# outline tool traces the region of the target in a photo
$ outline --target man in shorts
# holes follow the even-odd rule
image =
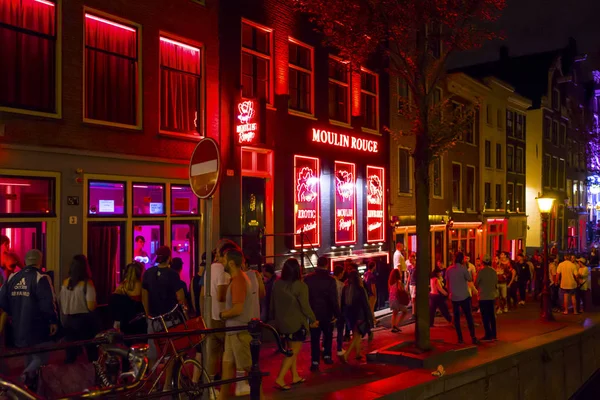
[[[225,327],[247,325],[253,317],[253,303],[258,301],[258,294],[252,292],[250,280],[241,268],[244,261],[244,258],[240,250],[229,250],[225,255],[225,270],[232,278],[226,294],[226,306],[224,311],[220,312],[219,319],[225,322]],[[250,349],[251,335],[245,330],[241,331],[227,332],[225,336],[225,350],[223,355],[222,380],[233,379],[235,370],[249,372],[252,365],[252,361]],[[221,385],[219,400],[226,400],[229,396],[229,384]]]
[[[577,279],[579,278],[579,274],[577,265],[574,261],[575,257],[574,255],[568,255],[564,261],[560,263],[557,270],[558,280],[560,283],[560,288],[563,293],[563,297],[564,305],[563,314],[568,315],[568,301],[570,296],[572,302],[574,315],[580,314],[577,312],[576,299],[576,295],[578,284]]]

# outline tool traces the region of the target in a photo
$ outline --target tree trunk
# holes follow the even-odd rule
[[[430,197],[429,170],[430,160],[426,135],[417,135],[416,140],[416,148],[414,154],[414,161],[415,169],[414,173],[416,213],[417,251],[416,313],[415,338],[416,346],[421,350],[426,351],[431,349],[429,317],[429,280],[431,272],[431,254],[430,243],[431,237],[430,228],[429,211]]]

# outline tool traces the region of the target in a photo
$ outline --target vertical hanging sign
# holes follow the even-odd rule
[[[236,113],[235,130],[236,142],[240,145],[254,145],[260,142],[261,114],[261,104],[256,100],[247,100],[238,102]]]
[[[366,223],[367,231],[366,235],[367,243],[380,242],[385,242],[385,183],[384,168],[372,166],[367,166],[366,181],[366,188],[367,198],[366,202],[367,214]]]
[[[304,247],[320,246],[320,167],[318,158],[294,155],[294,199],[295,203],[294,212],[294,231],[298,234],[294,238],[294,247],[301,247],[303,243]],[[304,237],[299,236],[303,231]]]
[[[355,164],[351,163],[336,161],[334,169],[335,211],[335,244],[352,244],[356,243],[356,178]]]

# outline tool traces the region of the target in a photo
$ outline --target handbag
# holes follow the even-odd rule
[[[396,286],[396,297],[400,305],[404,306],[408,305],[410,301],[410,297],[402,284],[400,287]]]
[[[101,330],[101,321],[100,317],[97,312],[97,309],[93,310],[90,310],[87,303],[87,290],[88,282],[90,281],[85,281],[83,287],[84,301],[89,314],[89,318],[90,322],[93,326],[93,330],[97,333]]]

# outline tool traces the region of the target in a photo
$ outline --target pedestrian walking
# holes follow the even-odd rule
[[[32,249],[27,252],[25,258],[25,268],[10,275],[7,281],[0,289],[0,307],[4,316],[0,316],[0,321],[8,316],[12,319],[12,326],[14,337],[14,345],[18,348],[23,348],[48,345],[52,337],[56,335],[58,328],[58,314],[56,306],[56,296],[49,276],[41,273],[42,260],[43,256],[39,250]],[[39,370],[42,365],[47,363],[49,353],[30,354],[25,357],[25,367],[21,376],[21,383],[33,392],[37,392]]]
[[[373,315],[373,320],[377,323],[374,313],[377,299],[376,276],[375,274],[376,264],[374,261],[370,261],[367,265],[367,269],[363,276],[364,286],[367,292],[368,297],[368,301],[371,311]]]
[[[576,295],[578,283],[577,284],[578,274],[578,269],[576,264],[570,260],[575,256],[569,255],[565,260],[558,265],[557,274],[557,278],[560,283],[560,288],[563,293],[563,314],[568,315],[568,307],[569,297],[571,300],[574,314],[578,314],[576,303]]]
[[[558,268],[558,258],[554,258],[549,261],[549,272],[548,270],[549,275],[550,285],[550,299],[552,306],[554,312],[560,312],[559,297],[559,288],[560,284],[559,284],[557,272]]]
[[[404,275],[406,275],[407,267],[404,255],[404,244],[400,242],[396,242],[396,250],[393,256],[393,267],[399,270],[401,274],[401,278],[403,283],[405,283],[405,279]]]
[[[336,281],[336,292],[337,296],[338,306],[340,310],[340,315],[336,322],[336,329],[337,339],[336,337],[337,353],[338,357],[344,356],[345,351],[343,350],[344,334],[344,328],[346,324],[345,319],[341,311],[342,306],[341,302],[344,285],[342,278],[344,271],[343,267],[340,265],[336,265],[334,268],[334,278]]]
[[[590,291],[591,286],[589,279],[590,275],[590,271],[587,265],[587,259],[581,257],[576,260],[578,264],[578,280],[577,303],[577,311],[580,312],[584,311],[589,313],[591,304]]]
[[[324,363],[329,365],[333,364],[332,356],[333,336],[333,326],[336,320],[339,318],[340,312],[337,295],[337,287],[335,278],[331,277],[329,273],[329,261],[326,257],[320,256],[317,261],[317,267],[314,272],[304,278],[304,283],[308,286],[309,294],[309,302],[318,322],[318,326],[314,328],[310,328],[311,344],[311,371],[318,371],[321,358],[321,336],[323,336],[323,357]]]
[[[491,266],[491,260],[489,255],[485,255],[483,263],[484,267],[477,276],[476,281],[476,286],[479,291],[479,302],[482,320],[485,332],[485,336],[481,339],[484,341],[496,340],[496,320],[494,307],[494,303],[497,296],[497,292],[498,276],[495,270]]]
[[[230,249],[225,254],[225,272],[231,276],[231,281],[226,293],[226,307],[218,316],[220,321],[224,321],[226,327],[245,326],[259,314],[259,298],[258,288],[254,288],[247,273],[243,271],[244,257],[240,249]],[[240,378],[250,371],[252,364],[250,345],[252,338],[247,330],[240,331],[226,332],[225,337],[224,352],[222,360],[222,380],[232,379],[236,370],[235,377]],[[244,396],[250,394],[250,388],[247,381],[236,382],[236,396]],[[230,384],[222,384],[218,400],[225,400],[229,398]],[[263,397],[261,388],[261,398]],[[256,273],[250,272],[254,274],[256,278]]]
[[[497,310],[497,314],[501,314],[504,312],[508,312],[508,293],[507,270],[504,268],[508,266],[502,263],[499,257],[495,255],[494,259],[493,266],[497,274],[498,282],[498,291]]]
[[[93,339],[99,330],[99,323],[94,312],[96,308],[96,294],[95,287],[91,278],[91,273],[87,258],[83,255],[77,255],[73,257],[70,267],[69,277],[63,281],[60,292],[59,302],[63,319],[63,323],[65,338],[67,342],[72,342]],[[70,347],[66,349],[66,355],[65,364],[71,364],[75,362],[79,353],[81,352],[81,347]],[[98,360],[98,351],[95,344],[85,345],[88,361],[91,362]]]
[[[392,311],[392,333],[398,333],[402,331],[399,326],[409,312],[407,307],[410,300],[409,294],[408,294],[400,276],[400,271],[397,269],[393,269],[388,280],[388,290],[390,294],[390,308]],[[400,318],[398,318],[398,314],[400,314]]]
[[[262,267],[263,273],[263,279],[265,290],[265,296],[261,300],[261,320],[264,322],[268,322],[270,313],[270,300],[271,298],[273,285],[276,280],[275,270],[274,265],[269,263],[270,264],[266,264]]]
[[[353,335],[352,340],[346,352],[342,357],[342,360],[347,363],[350,355],[353,350],[355,351],[355,360],[362,360],[361,349],[361,341],[363,337],[369,333],[374,325],[373,314],[371,313],[367,298],[367,294],[364,288],[363,283],[357,271],[353,270],[348,277],[348,281],[343,290],[342,297],[342,308],[347,324],[351,327]]]
[[[416,259],[416,255],[414,252],[409,255],[409,261],[407,262],[408,282],[409,291],[411,304],[412,318],[416,320],[416,286],[417,278]]]
[[[524,306],[526,301],[527,287],[531,280],[531,271],[530,266],[525,260],[525,255],[521,253],[517,255],[517,261],[515,266],[517,275],[517,281],[519,296],[519,305]]]
[[[451,318],[448,308],[447,300],[448,298],[448,293],[445,287],[443,278],[442,277],[442,271],[436,267],[432,273],[430,283],[429,306],[430,327],[434,327],[434,321],[437,309],[450,324]]]
[[[206,251],[202,255],[202,260],[200,264],[196,264],[195,273],[190,284],[190,288],[191,306],[196,316],[201,316],[203,312],[204,307],[204,275],[206,267]]]
[[[475,337],[475,330],[471,307],[471,300],[469,286],[469,282],[472,282],[471,276],[464,264],[464,257],[462,251],[455,254],[455,263],[447,270],[446,274],[450,296],[453,304],[454,313],[453,317],[459,345],[464,343],[460,322],[460,313],[462,309],[466,319],[473,344],[479,344],[479,340]]]
[[[508,309],[517,309],[518,305],[518,297],[517,297],[519,289],[518,280],[518,275],[515,266],[512,262],[508,262],[507,283],[507,288],[508,294],[507,303]],[[507,310],[504,311],[507,312]]]
[[[285,377],[290,370],[292,374],[292,385],[300,384],[306,381],[298,374],[297,363],[298,355],[306,338],[309,328],[316,328],[320,325],[309,303],[309,290],[307,286],[301,279],[301,269],[297,259],[290,258],[283,264],[281,278],[274,283],[270,306],[271,320],[274,320],[275,326],[282,337],[292,351],[292,356],[284,358],[274,385],[278,390],[286,391],[292,389],[285,381]]]

